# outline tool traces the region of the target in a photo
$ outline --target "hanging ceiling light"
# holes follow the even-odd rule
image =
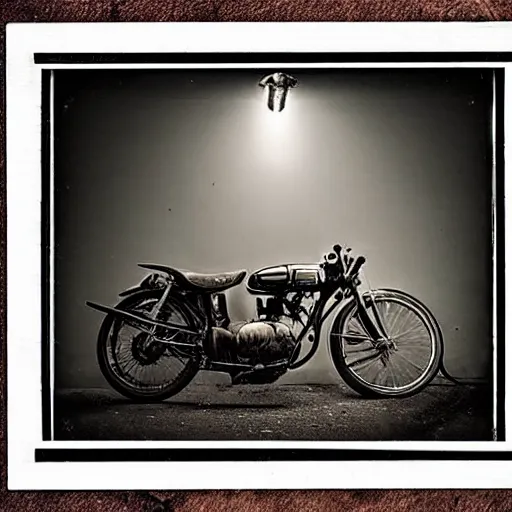
[[[289,89],[298,86],[298,80],[290,75],[280,72],[276,72],[261,79],[259,83],[260,86],[266,88],[268,96],[267,106],[270,110],[279,112],[284,109]]]

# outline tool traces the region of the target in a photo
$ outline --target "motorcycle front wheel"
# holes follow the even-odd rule
[[[443,353],[443,342],[440,328],[431,313],[421,302],[407,294],[396,290],[378,290],[373,292],[373,298],[366,294],[363,301],[371,319],[379,326],[378,316],[385,333],[380,343],[375,344],[359,319],[357,304],[353,301],[343,308],[335,320],[330,335],[331,354],[335,366],[342,379],[354,390],[365,397],[406,397],[418,393],[429,384],[438,372]]]
[[[108,383],[117,391],[126,397],[135,401],[156,402],[164,400],[178,393],[190,383],[199,370],[199,358],[186,356],[171,349],[169,345],[157,342],[151,342],[148,335],[121,317],[114,314],[110,314],[105,317],[99,332],[97,346],[97,356],[100,368]],[[135,292],[119,303],[116,308],[140,314],[148,313],[163,295],[161,290]],[[169,297],[158,317],[159,322],[167,321],[190,328],[193,322],[186,308],[182,307],[177,299]],[[186,333],[178,333],[173,339],[181,343],[188,342]]]

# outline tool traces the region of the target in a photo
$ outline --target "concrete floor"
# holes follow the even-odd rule
[[[363,399],[344,385],[285,385],[233,386],[194,383],[173,398],[158,404],[145,404],[133,403],[108,389],[88,389],[58,391],[55,397],[55,440],[492,440],[492,404],[491,395],[487,387],[480,385],[454,386],[441,380],[415,396],[403,399]]]

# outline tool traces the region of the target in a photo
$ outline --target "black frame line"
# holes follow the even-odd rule
[[[278,461],[282,462],[299,461],[400,461],[408,460],[431,461],[512,461],[512,451],[479,451],[475,452],[459,451],[424,450],[383,450],[333,449],[257,448],[190,448],[169,449],[135,448],[61,448],[42,448],[35,450],[35,462],[184,462],[204,462],[208,461],[225,462],[237,462],[250,461],[265,462]]]
[[[35,450],[35,461],[39,462],[150,461],[252,461],[277,460],[281,461],[360,460],[512,460],[512,451],[487,451],[483,452],[467,451],[416,450],[274,449],[230,449],[208,448],[173,449],[87,449],[45,448]],[[403,63],[407,62],[458,63],[497,63],[512,62],[512,52],[400,52],[344,53],[275,53],[34,53],[34,64],[59,65],[106,64],[209,64],[222,63],[227,64],[296,63]],[[504,202],[504,85],[505,75],[504,68],[498,65],[494,68],[496,79],[495,101],[496,113],[495,161],[496,183],[496,248],[497,294],[492,306],[497,312],[496,351],[496,380],[497,386],[496,441],[505,441],[505,249]],[[41,162],[42,182],[41,225],[42,317],[42,428],[44,441],[51,440],[51,421],[50,344],[50,283],[49,279],[50,261],[50,144],[50,85],[51,69],[42,69],[42,145]]]
[[[50,114],[51,76],[52,72],[44,69],[41,76],[42,80],[42,93],[41,168],[42,196],[41,201],[41,284],[42,288],[41,307],[41,331],[42,335],[41,356],[42,374],[41,378],[42,390],[42,437],[43,441],[51,440],[52,425],[51,410],[51,396],[50,353],[50,335],[50,288],[50,210],[51,162],[51,137]]]
[[[215,64],[223,63],[236,64],[283,63],[395,63],[418,62],[453,63],[460,62],[503,62],[512,61],[512,52],[331,52],[318,53],[314,52],[291,52],[286,53],[276,52],[271,53],[251,52],[222,53],[218,52],[204,53],[198,52],[188,53],[34,53],[34,64],[53,64],[57,65],[70,64],[196,64],[202,63]]]
[[[505,441],[506,432],[505,417],[505,302],[505,208],[505,158],[504,154],[505,148],[505,118],[504,114],[505,104],[505,69],[495,69],[495,113],[496,132],[495,143],[496,151],[495,174],[496,186],[495,233],[496,255],[496,284],[497,290],[496,297],[493,301],[493,310],[496,310],[497,319],[496,334],[496,398],[497,402],[496,435],[497,441]]]

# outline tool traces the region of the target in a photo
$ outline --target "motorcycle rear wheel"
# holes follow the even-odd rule
[[[147,402],[157,402],[162,401],[180,392],[191,382],[199,370],[199,358],[186,358],[180,371],[175,376],[167,375],[163,376],[161,384],[152,386],[138,382],[136,378],[128,378],[127,366],[132,373],[135,366],[156,366],[159,359],[173,357],[165,355],[166,349],[164,344],[157,345],[150,351],[146,352],[142,351],[143,340],[139,334],[134,335],[123,357],[123,362],[129,361],[123,371],[119,355],[116,355],[119,336],[123,329],[129,328],[137,331],[135,327],[131,326],[123,319],[111,313],[105,317],[100,329],[97,342],[97,357],[100,368],[104,376],[113,389],[131,400]],[[146,290],[133,293],[119,303],[116,307],[120,309],[140,312],[148,309],[161,298],[162,290]],[[191,326],[193,322],[186,308],[181,307],[177,299],[169,296],[168,301],[169,306],[182,320],[175,323]],[[130,353],[133,358],[130,362]],[[182,337],[187,335],[182,333]]]
[[[421,302],[406,293],[395,290],[375,290],[374,295],[375,305],[390,338],[394,343],[393,347],[382,351],[375,348],[357,316],[357,307],[354,301],[345,306],[334,321],[330,336],[331,355],[335,366],[342,379],[355,391],[366,397],[387,397],[404,398],[418,393],[428,385],[438,372],[443,353],[443,343],[441,331],[432,314]],[[369,295],[365,295],[364,302],[371,318],[375,318]]]

